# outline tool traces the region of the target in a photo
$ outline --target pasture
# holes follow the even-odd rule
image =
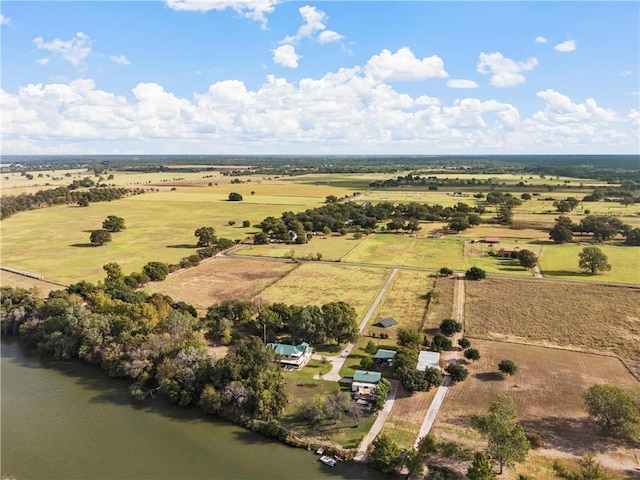
[[[536,433],[543,439],[546,448],[568,455],[581,456],[587,449],[616,458],[633,461],[632,453],[598,435],[595,425],[588,419],[583,402],[583,395],[587,388],[596,383],[612,383],[626,389],[637,388],[638,382],[619,360],[615,358],[548,348],[472,339],[472,346],[480,350],[481,358],[477,362],[468,364],[469,376],[465,381],[451,388],[436,420],[432,432],[439,441],[458,443],[470,447],[471,452],[482,448],[483,444],[477,433],[470,428],[471,415],[485,415],[490,404],[502,394],[512,397],[516,403],[519,421],[527,433]],[[505,378],[497,370],[497,364],[504,359],[513,359],[519,368],[515,376]],[[449,458],[455,465],[471,459],[463,455],[463,458]],[[525,462],[518,471],[532,473]]]
[[[470,336],[541,345],[547,345],[593,352],[605,352],[638,362],[640,358],[640,321],[638,311],[640,300],[640,289],[567,282],[549,282],[542,280],[521,280],[515,281],[502,278],[490,278],[479,282],[466,281],[465,322],[465,333]]]
[[[408,392],[400,384],[394,403],[393,408],[389,414],[381,432],[391,437],[401,449],[411,449],[414,445],[427,412],[438,389],[434,388],[427,392],[416,392],[412,393]]]
[[[22,288],[27,289],[36,288],[40,296],[45,297],[49,294],[50,291],[63,289],[64,287],[60,286],[41,280],[32,278],[6,271],[0,269],[0,285],[5,286],[10,286],[16,288]]]
[[[539,261],[544,276],[593,282],[606,282],[623,283],[640,285],[640,247],[607,244],[597,245],[608,258],[608,261],[612,267],[610,271],[599,272],[595,276],[578,268],[578,256],[582,249],[589,245],[572,244],[555,245],[551,244],[543,247]]]
[[[390,274],[390,269],[347,266],[327,263],[309,262],[302,264],[283,278],[263,291],[259,296],[264,302],[279,302],[300,305],[321,305],[328,302],[343,301],[349,304],[356,310],[359,320],[363,317]]]
[[[148,293],[160,293],[168,295],[177,301],[184,301],[203,311],[213,304],[235,299],[252,300],[262,291],[282,278],[299,266],[292,263],[215,257],[205,261],[196,267],[178,271],[168,276],[164,281],[150,283],[142,289]]]

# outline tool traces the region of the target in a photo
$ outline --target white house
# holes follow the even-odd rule
[[[439,369],[439,364],[440,352],[421,351],[419,355],[417,364],[416,369],[420,371],[426,371],[427,368],[434,368]]]
[[[271,348],[279,358],[282,367],[295,368],[299,369],[305,366],[307,362],[311,359],[312,353],[312,349],[308,343],[303,342],[297,346],[293,345],[278,343],[268,343],[265,348]]]

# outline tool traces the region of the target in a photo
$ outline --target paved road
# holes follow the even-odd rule
[[[317,354],[315,354],[311,357],[318,360],[325,358],[332,363],[332,370],[323,376],[318,375],[314,375],[314,379],[323,379],[329,381],[339,381],[341,378],[339,372],[350,353],[354,345],[353,343],[348,343],[338,356],[324,356]],[[386,281],[363,318],[359,326],[360,333],[363,331],[387,290],[398,271],[398,269],[393,269]]]
[[[380,432],[387,418],[393,407],[399,383],[397,380],[392,380],[390,390],[383,408],[378,414],[377,418],[370,430],[363,439],[354,458],[354,461],[365,461],[368,454],[369,446]]]
[[[420,439],[428,434],[431,429],[444,400],[450,386],[450,377],[446,375],[442,384],[438,389],[426,414],[414,445],[417,449]],[[459,322],[463,322],[464,318],[464,301],[465,297],[464,288],[464,280],[462,274],[458,274],[458,278],[456,284],[456,296],[455,294],[456,310],[455,319]],[[455,363],[460,357],[460,351],[453,351],[447,359],[448,363]]]

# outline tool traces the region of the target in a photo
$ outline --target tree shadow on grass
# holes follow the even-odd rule
[[[77,243],[75,244],[68,245],[72,247],[87,248],[91,248],[99,246],[91,243]]]
[[[592,274],[585,272],[580,272],[568,270],[552,270],[544,269],[542,273],[546,276],[571,276],[581,278],[587,278],[593,276]]]
[[[166,248],[198,248],[198,246],[194,244],[178,244],[174,245],[167,245]]]
[[[499,373],[495,372],[485,372],[483,373],[477,373],[473,375],[474,377],[475,378],[481,381],[503,381],[505,380],[504,376]]]

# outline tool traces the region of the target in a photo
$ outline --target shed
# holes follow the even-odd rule
[[[432,235],[432,238],[439,239],[443,238],[444,236],[445,235],[439,232],[437,232]]]
[[[394,358],[397,352],[393,350],[382,349],[378,349],[374,357],[376,364],[380,365],[384,365],[391,366],[393,362],[393,358]]]
[[[421,351],[419,355],[417,364],[416,369],[420,371],[424,371],[428,368],[439,368],[439,364],[440,352]]]
[[[496,243],[500,243],[500,241],[499,237],[486,237],[485,240],[486,243],[490,243],[491,244]]]
[[[375,325],[375,326],[379,326],[385,328],[392,326],[397,324],[397,322],[394,318],[390,317],[388,317],[378,321]]]

